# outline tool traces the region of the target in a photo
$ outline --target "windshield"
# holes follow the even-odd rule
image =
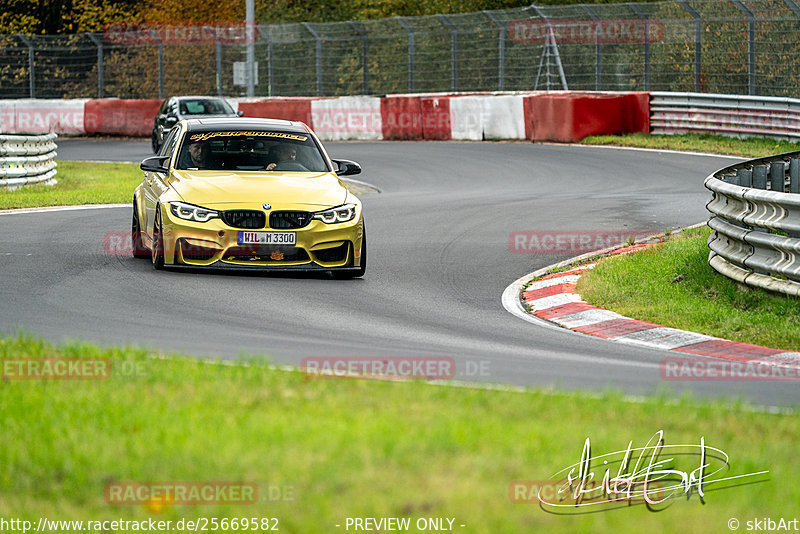
[[[216,131],[214,132],[192,132],[185,134],[176,168],[186,170],[221,170],[295,172],[330,172],[319,148],[310,135],[301,133],[273,131]]]
[[[224,99],[200,98],[197,99],[184,99],[180,100],[180,111],[182,115],[235,115],[235,111],[232,108]]]

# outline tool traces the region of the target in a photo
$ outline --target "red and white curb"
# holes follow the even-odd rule
[[[588,263],[558,273],[542,275],[553,267],[545,268],[522,277],[506,288],[502,298],[505,309],[514,315],[530,322],[623,343],[687,354],[713,357],[746,362],[755,362],[787,367],[800,367],[800,353],[737,342],[668,327],[645,321],[637,320],[586,303],[576,291],[577,282],[582,274],[594,267],[595,263]],[[607,252],[612,255],[634,252],[649,245],[636,245]]]

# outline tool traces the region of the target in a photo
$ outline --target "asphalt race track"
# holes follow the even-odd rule
[[[572,255],[514,254],[509,249],[509,234],[516,230],[660,230],[704,221],[709,194],[702,186],[703,178],[732,160],[706,156],[573,146],[535,145],[527,143],[351,142],[326,144],[330,156],[358,160],[365,170],[358,178],[378,186],[383,193],[363,196],[369,243],[367,276],[361,280],[338,281],[326,276],[248,275],[154,271],[148,261],[104,253],[105,234],[130,231],[130,207],[0,215],[0,265],[5,281],[0,287],[0,329],[11,332],[21,328],[56,341],[75,337],[104,344],[133,344],[203,356],[236,358],[243,354],[266,354],[276,363],[299,364],[302,358],[312,356],[453,356],[462,370],[483,363],[487,376],[459,376],[465,380],[517,385],[619,390],[642,395],[660,388],[689,389],[701,395],[743,396],[757,404],[785,405],[797,400],[796,387],[788,382],[665,382],[659,375],[659,363],[669,352],[634,347],[527,323],[505,312],[500,299],[506,286],[524,274]],[[59,159],[137,161],[149,155],[149,141],[59,140]]]

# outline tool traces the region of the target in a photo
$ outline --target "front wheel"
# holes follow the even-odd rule
[[[142,240],[141,230],[136,203],[134,198],[131,233],[132,251],[133,258],[147,258],[150,254],[148,250],[144,246]]]
[[[160,207],[157,205],[153,233],[153,240],[151,250],[151,258],[154,269],[161,270],[164,268],[164,247],[163,230],[161,220]]]

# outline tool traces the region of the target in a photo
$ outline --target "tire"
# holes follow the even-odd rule
[[[155,129],[152,131],[151,138],[151,144],[152,150],[154,154],[157,154],[160,148],[160,146],[157,135]]]
[[[361,260],[359,270],[337,271],[331,271],[335,279],[350,279],[364,277],[366,270],[367,259],[366,236],[365,226],[362,237],[361,256]]]
[[[151,260],[155,270],[162,270],[164,267],[164,244],[160,210],[160,206],[157,206],[153,232],[153,241],[151,251]]]
[[[150,256],[150,251],[143,245],[139,220],[138,211],[135,198],[134,197],[131,234],[132,250],[132,254],[134,258],[146,258]]]

